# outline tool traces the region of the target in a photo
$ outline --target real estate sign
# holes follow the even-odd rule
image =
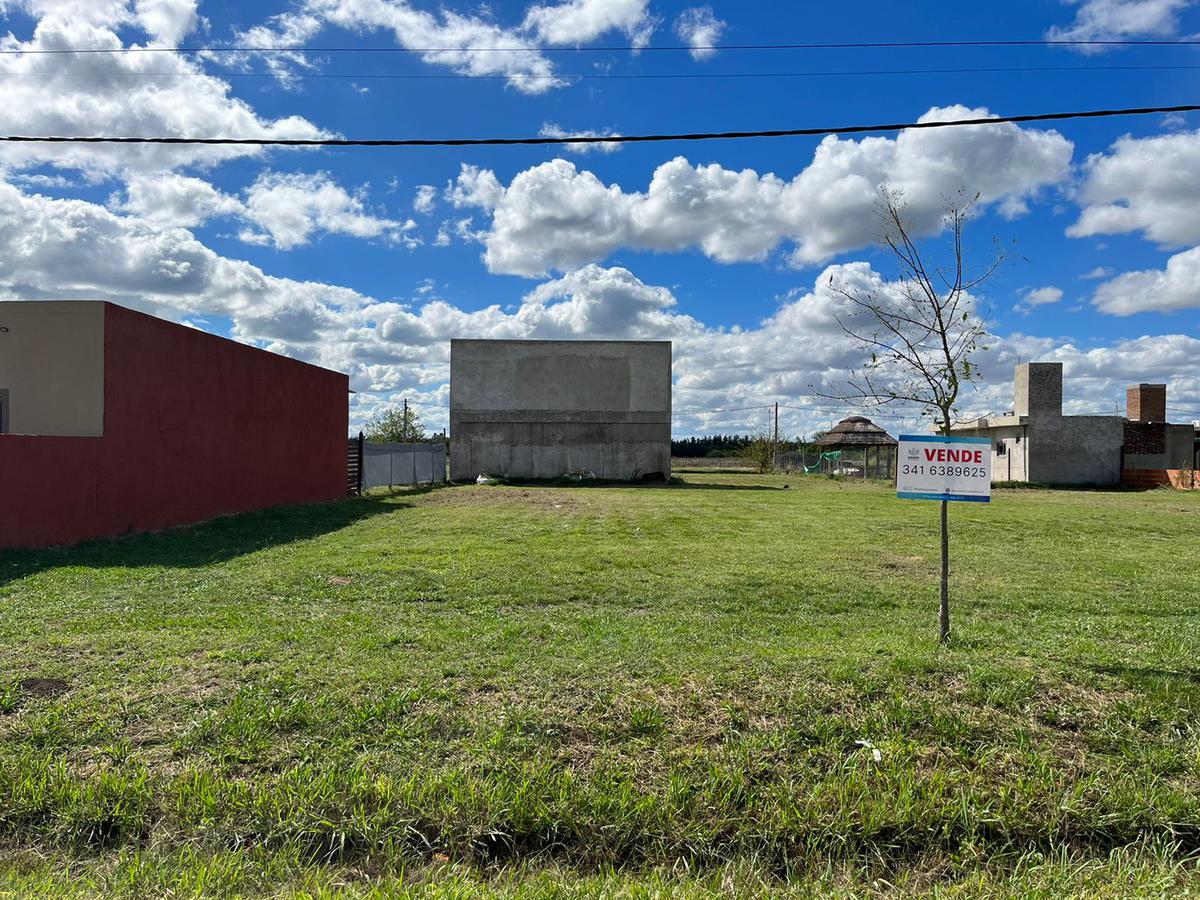
[[[989,438],[921,435],[900,435],[897,480],[897,497],[905,499],[918,499],[985,502],[990,501],[991,471],[991,442]]]

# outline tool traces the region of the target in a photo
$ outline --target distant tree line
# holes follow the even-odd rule
[[[739,456],[754,438],[749,434],[715,434],[708,436],[697,436],[672,440],[672,456],[694,458],[718,458]]]
[[[698,436],[672,440],[672,457],[695,458],[725,458],[745,456],[747,449],[757,441],[766,439],[763,434],[717,434],[706,436]],[[781,436],[777,450],[782,453],[801,451],[810,447],[804,436],[789,438]]]

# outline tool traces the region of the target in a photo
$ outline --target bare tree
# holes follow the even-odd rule
[[[987,332],[983,319],[976,312],[972,291],[993,275],[1007,256],[998,245],[988,262],[977,272],[970,271],[964,252],[963,234],[978,196],[947,205],[944,222],[949,245],[946,265],[929,265],[916,244],[901,195],[884,190],[878,207],[883,227],[883,243],[897,260],[899,274],[874,291],[832,283],[831,287],[849,302],[849,314],[838,318],[840,327],[870,359],[849,381],[847,389],[831,396],[866,407],[884,407],[898,403],[920,406],[922,416],[932,419],[940,435],[948,435],[956,421],[956,405],[964,388],[979,379],[979,370],[972,360]],[[950,637],[949,585],[949,540],[947,500],[941,501],[941,575],[938,640],[944,644]]]

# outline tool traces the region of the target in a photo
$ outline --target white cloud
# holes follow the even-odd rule
[[[1160,126],[1164,132],[1179,132],[1187,129],[1187,117],[1182,113],[1171,113],[1163,116],[1160,121]]]
[[[1114,271],[1111,267],[1105,266],[1099,266],[1079,276],[1081,280],[1098,280],[1111,277]]]
[[[1144,37],[1166,38],[1178,33],[1180,12],[1192,4],[1195,0],[1082,0],[1065,0],[1066,4],[1077,7],[1074,21],[1066,27],[1053,26],[1046,33],[1047,38],[1053,40],[1099,41]],[[1104,46],[1084,46],[1076,48],[1085,53],[1102,52]]]
[[[478,207],[488,211],[494,210],[504,196],[504,189],[494,172],[469,164],[463,163],[457,178],[447,186],[444,196],[455,208]]]
[[[132,213],[159,226],[192,228],[218,216],[243,216],[246,209],[238,198],[223,193],[202,179],[171,173],[164,173],[159,175],[133,177],[127,183],[125,201],[114,204],[117,209]]]
[[[708,59],[716,54],[715,47],[719,42],[726,25],[724,21],[717,18],[709,5],[685,9],[674,22],[675,33],[691,48],[690,55],[697,61]]]
[[[1063,296],[1063,291],[1056,287],[1050,286],[1030,290],[1025,295],[1025,303],[1030,306],[1038,306],[1052,304],[1060,302]]]
[[[546,122],[542,126],[539,132],[540,136],[553,138],[582,137],[600,137],[619,136],[619,133],[610,128],[595,130],[566,130],[556,123]],[[594,151],[605,154],[609,154],[619,151],[623,146],[619,143],[601,143],[571,142],[561,146],[569,152],[585,155]]]
[[[230,96],[228,82],[203,73],[196,61],[178,54],[25,54],[8,52],[0,56],[0,76],[6,93],[0,107],[0,132],[14,134],[195,136],[212,134],[248,138],[317,138],[330,135],[298,115],[272,120],[262,118],[245,102]],[[170,45],[195,24],[193,5],[179,0],[143,3],[134,9],[124,0],[85,0],[63,3],[28,0],[22,6],[38,20],[32,38],[25,42],[10,34],[0,38],[0,49],[8,51],[124,47],[117,29],[140,28],[155,42]],[[83,171],[95,179],[130,171],[160,170],[264,153],[263,148],[230,146],[216,147],[148,145],[130,146],[9,144],[0,149],[0,171],[46,164]]]
[[[518,30],[500,26],[484,16],[462,15],[443,8],[437,15],[414,7],[406,0],[303,0],[295,11],[276,16],[266,25],[255,27],[238,36],[237,44],[253,46],[302,45],[329,26],[360,32],[389,31],[398,45],[417,52],[426,64],[447,67],[462,74],[478,76],[507,76],[510,85],[525,93],[538,94],[566,83],[554,76],[553,66],[541,51],[537,43]],[[275,59],[275,73],[287,79],[286,63],[308,66],[312,62],[297,53],[289,60],[273,53],[268,59]]]
[[[699,326],[691,318],[665,312],[676,306],[676,300],[668,288],[646,285],[625,268],[606,268],[590,265],[539,286],[525,296],[520,316],[536,322],[539,334],[572,337],[583,335],[617,335],[633,339],[652,339],[672,336],[682,330],[693,330]]]
[[[0,293],[7,298],[107,299],[180,317],[189,314],[216,314],[234,317],[236,334],[245,339],[278,340],[302,344],[313,341],[323,322],[330,322],[342,308],[361,306],[364,298],[345,288],[273,278],[247,263],[221,257],[197,241],[187,229],[161,226],[135,216],[122,216],[90,202],[23,195],[17,188],[0,182],[0,257],[7,262],[0,272]]]
[[[539,277],[551,268],[562,270],[603,258],[631,240],[631,211],[634,200],[615,186],[607,187],[589,172],[577,172],[574,165],[559,158],[520,173],[493,201],[486,192],[483,199],[494,203],[491,231],[486,234],[485,260],[490,271]],[[465,199],[479,193],[476,184],[488,185],[496,179],[490,171],[483,177],[465,168],[454,190]]]
[[[1115,142],[1109,152],[1090,155],[1085,163],[1086,179],[1080,192],[1081,214],[1079,220],[1067,229],[1067,234],[1074,237],[1141,231],[1148,238],[1165,247],[1176,247],[1200,242],[1200,217],[1196,213],[1200,200],[1200,182],[1193,173],[1200,171],[1200,130],[1183,133],[1140,138],[1125,136]]]
[[[478,12],[464,14],[442,7],[435,13],[417,8],[409,0],[298,0],[293,9],[236,35],[236,44],[249,47],[302,46],[326,28],[335,27],[357,32],[389,31],[398,45],[416,52],[425,64],[445,67],[467,76],[507,77],[509,85],[526,94],[539,94],[571,83],[558,75],[543,48],[586,45],[611,32],[622,33],[636,50],[648,45],[659,20],[648,11],[649,0],[568,0],[530,5],[519,25],[498,25],[489,6],[481,5]],[[268,68],[287,85],[292,83],[296,69],[314,67],[314,60],[301,53],[274,53],[263,57]],[[248,65],[255,54],[244,54],[239,61]]]
[[[1065,295],[1060,288],[1052,286],[1027,289],[1023,294],[1021,301],[1014,306],[1015,310],[1027,315],[1036,307],[1059,303]]]
[[[620,247],[669,252],[695,247],[720,263],[762,259],[784,240],[791,241],[790,260],[796,266],[818,264],[839,253],[872,243],[878,235],[877,201],[881,185],[901,191],[917,235],[939,231],[947,199],[962,190],[979,193],[984,203],[1022,200],[1067,177],[1073,145],[1056,132],[1026,129],[1006,124],[906,131],[894,138],[870,137],[857,141],[828,137],[817,146],[812,162],[789,182],[772,173],[728,170],[718,164],[694,165],[680,156],[658,167],[646,192],[627,192],[559,158],[520,172],[505,189],[491,171],[467,166],[447,194],[457,206],[476,205],[493,213],[484,257],[491,272],[536,276],[601,260]],[[954,106],[929,110],[920,120],[928,121],[988,115],[986,110]]]
[[[647,10],[650,0],[562,0],[558,3],[532,6],[527,12],[522,27],[544,44],[554,46],[577,46],[589,43],[608,31],[618,30],[624,33],[635,47],[643,47],[648,43],[656,23]]]
[[[307,12],[297,11],[276,15],[267,20],[267,24],[257,25],[236,34],[233,43],[240,47],[261,48],[301,47],[322,30],[324,23],[320,18]],[[294,87],[297,82],[295,71],[315,68],[314,62],[307,54],[297,51],[274,50],[264,54],[223,52],[212,56],[224,65],[236,65],[249,69],[253,60],[260,59],[268,70],[286,87]]]
[[[360,238],[383,238],[390,241],[414,245],[416,224],[412,220],[400,221],[374,216],[367,212],[362,196],[350,194],[325,173],[264,173],[246,191],[245,218],[262,230],[257,234],[252,232],[246,236],[253,242],[259,235],[268,236],[274,246],[286,250],[309,243],[314,232],[342,234]]]
[[[177,47],[181,40],[195,29],[200,20],[197,14],[197,0],[135,0],[135,13],[137,20],[158,46]]]
[[[1200,308],[1200,246],[1171,256],[1163,270],[1145,270],[1125,273],[1099,286],[1094,294],[1094,303],[1102,312],[1122,316],[1147,311],[1167,312],[1190,308]]]
[[[1192,174],[1200,167],[1200,130],[1141,138],[1125,136],[1117,140],[1107,153],[1091,154],[1085,164],[1086,179],[1079,193],[1082,214],[1067,230],[1069,236],[1078,237],[1137,232],[1165,249],[1200,244],[1200,218],[1195,214],[1200,202],[1200,185]],[[1200,247],[1193,247],[1170,257],[1163,269],[1126,272],[1098,286],[1092,302],[1102,313],[1128,315],[1145,311],[1170,311],[1200,307]],[[1110,277],[1112,268],[1102,267],[1084,277]]]
[[[34,187],[61,190],[78,186],[76,182],[72,179],[60,174],[30,173],[22,173],[20,174],[10,174],[9,179],[12,183]]]
[[[1200,241],[1200,230],[1194,214],[1200,191],[1188,172],[1200,162],[1200,130],[1139,139],[1126,135],[1115,142],[1109,154],[1093,154],[1086,162],[1087,177],[1081,193],[1082,212],[1078,221],[1067,229],[1068,236],[1079,237],[1139,231],[1162,247],[1175,247]],[[1170,256],[1164,269],[1127,272],[1097,287],[1092,302],[1101,312],[1121,317],[1147,311],[1168,312],[1200,307],[1200,247]],[[1092,279],[1108,278],[1113,273],[1111,267],[1099,267],[1081,277]],[[1173,20],[1168,33],[1176,31]],[[1191,382],[1184,389],[1196,389]],[[1167,126],[1178,127],[1178,121]]]
[[[413,203],[413,207],[416,212],[423,214],[428,214],[432,212],[435,206],[438,191],[436,187],[432,185],[420,185],[417,189]]]
[[[237,218],[248,225],[237,234],[243,242],[287,250],[308,244],[317,233],[343,234],[366,239],[379,238],[411,247],[419,243],[415,233],[417,223],[375,216],[367,212],[362,193],[350,194],[326,173],[266,173],[259,176],[246,190],[244,198],[223,193],[202,179],[173,173],[133,177],[128,182],[124,199],[114,198],[112,208],[134,214],[142,220],[159,226],[192,228],[217,217]]]

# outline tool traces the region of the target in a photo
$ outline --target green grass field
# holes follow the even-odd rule
[[[1200,494],[998,490],[993,502],[952,507],[954,643],[936,646],[937,505],[896,500],[887,485],[717,473],[656,487],[457,487],[373,497],[218,520],[200,527],[52,551],[0,554],[0,896],[130,896],[711,897],[735,895],[1174,896],[1200,893]]]

